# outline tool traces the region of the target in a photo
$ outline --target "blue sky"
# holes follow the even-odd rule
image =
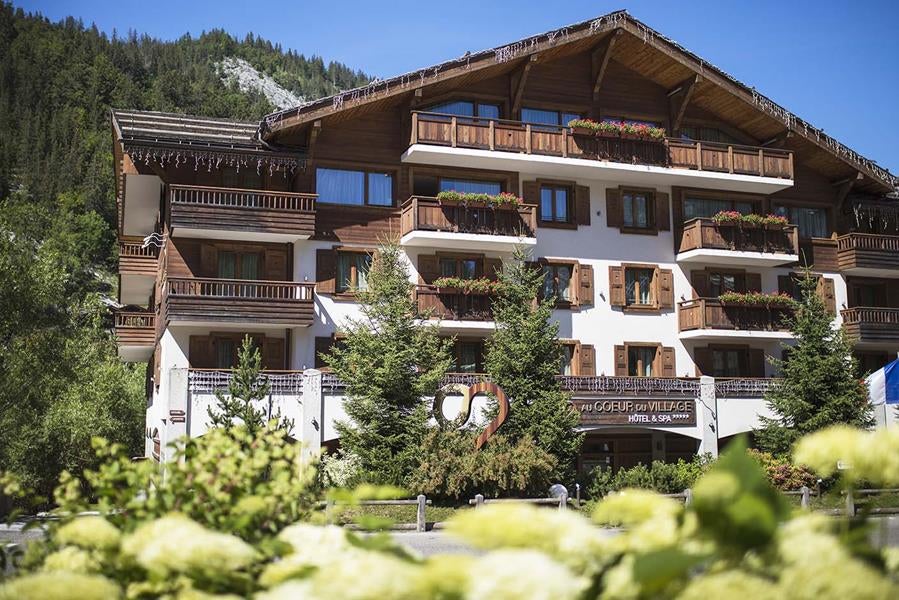
[[[635,2],[518,0],[514,3],[462,0],[447,2],[341,0],[326,2],[250,2],[193,0],[136,2],[129,0],[14,0],[14,4],[56,20],[71,14],[108,32],[134,30],[165,39],[218,27],[243,37],[249,31],[308,55],[316,54],[384,78],[472,52],[624,8],[630,13],[878,163],[899,175],[899,34],[899,1],[887,0],[848,3],[844,0],[723,2],[654,0]]]

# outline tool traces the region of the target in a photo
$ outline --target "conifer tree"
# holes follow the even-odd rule
[[[276,421],[279,427],[290,429],[293,424],[290,420],[283,419],[279,410],[269,415],[265,402],[270,392],[270,384],[266,378],[260,376],[262,369],[261,354],[249,336],[245,336],[238,352],[238,364],[229,382],[227,395],[216,392],[217,407],[210,406],[207,410],[211,426],[227,428],[233,425],[242,423],[250,434],[254,434],[266,426],[269,421]]]
[[[540,299],[543,277],[541,272],[527,263],[527,254],[517,249],[511,261],[505,262],[499,277],[501,284],[499,293],[492,303],[497,330],[487,344],[486,367],[491,379],[504,390],[510,402],[509,418],[500,428],[502,434],[514,442],[529,435],[539,447],[557,458],[561,476],[567,480],[574,475],[576,458],[583,436],[575,432],[579,417],[569,404],[569,395],[562,391],[558,378],[562,357],[562,349],[557,339],[559,323],[552,321],[553,299]]]
[[[396,241],[385,241],[374,255],[368,275],[368,289],[357,292],[362,318],[347,320],[343,327],[345,338],[322,358],[346,386],[344,409],[350,420],[337,424],[342,449],[358,457],[364,478],[373,483],[401,485],[417,465],[417,456],[428,427],[430,408],[427,398],[433,396],[451,361],[436,326],[421,324],[404,256]]]
[[[832,318],[816,291],[817,279],[807,271],[799,283],[802,297],[790,322],[790,328],[796,337],[796,344],[787,350],[786,360],[771,359],[783,375],[782,382],[770,389],[765,397],[769,406],[779,417],[762,419],[762,427],[756,431],[757,444],[764,450],[777,454],[787,453],[799,437],[833,424],[841,423],[861,427],[871,427],[872,421],[866,386],[856,376],[858,363],[852,354],[852,347],[842,330],[832,328]]]

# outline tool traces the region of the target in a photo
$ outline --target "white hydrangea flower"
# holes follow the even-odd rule
[[[637,525],[643,522],[659,518],[674,518],[682,512],[683,508],[681,504],[672,499],[651,491],[639,489],[625,489],[616,493],[610,494],[597,504],[592,517],[597,523],[613,525]]]
[[[465,597],[474,600],[480,600],[488,598],[501,598],[505,600],[556,600],[564,598],[576,598],[585,591],[589,583],[587,579],[576,575],[563,565],[555,561],[544,554],[533,550],[499,550],[488,554],[473,562],[469,574],[469,586]]]
[[[135,557],[138,563],[151,572],[161,574],[198,571],[209,573],[227,572],[244,568],[250,565],[256,557],[255,549],[235,536],[211,531],[182,515],[172,514],[143,525],[122,541],[122,553]]]
[[[73,545],[84,548],[93,549],[111,549],[117,547],[121,538],[121,534],[118,529],[101,516],[85,516],[76,519],[58,529],[55,536],[57,542],[64,545]]]
[[[719,598],[743,598],[755,600],[779,600],[783,597],[775,582],[760,578],[741,571],[731,571],[705,575],[692,580],[677,597],[680,600],[707,600]]]
[[[420,600],[422,596],[420,592],[420,579],[415,576],[420,574],[421,567],[401,560],[390,555],[369,551],[357,551],[343,554],[329,564],[315,573],[310,580],[309,598],[352,600]]]
[[[260,578],[260,582],[263,586],[270,587],[298,575],[312,567],[322,567],[332,562],[341,560],[348,555],[359,550],[350,544],[343,529],[336,526],[318,526],[305,523],[297,523],[286,528],[277,536],[280,540],[289,543],[294,550],[282,559],[267,566]]]
[[[47,572],[64,571],[74,573],[81,573],[86,574],[99,571],[99,563],[89,552],[72,546],[68,546],[50,554],[46,557],[42,566],[41,570]]]
[[[318,600],[319,597],[313,594],[311,587],[311,582],[303,580],[291,580],[269,590],[258,593],[254,596],[254,600]]]
[[[115,600],[121,597],[121,590],[119,586],[104,577],[97,575],[90,575],[60,571],[49,573],[39,573],[28,575],[14,579],[0,586],[0,600]]]

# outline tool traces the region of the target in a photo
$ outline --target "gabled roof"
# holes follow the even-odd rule
[[[163,144],[232,150],[265,150],[267,145],[256,139],[257,122],[246,122],[161,112],[128,110],[112,110],[113,126],[123,143],[148,144]]]
[[[753,113],[751,120],[759,139],[768,140],[788,134],[796,138],[791,144],[807,147],[810,154],[821,154],[812,160],[816,169],[835,175],[834,179],[849,176],[852,170],[867,177],[880,192],[899,188],[899,178],[802,119],[760,93],[623,11],[616,11],[603,16],[525,38],[506,45],[466,54],[460,58],[384,80],[374,80],[367,85],[267,115],[259,125],[258,138],[268,141],[280,138],[284,132],[305,126],[317,120],[376,103],[454,78],[464,78],[475,72],[488,69],[496,75],[509,70],[510,66],[536,55],[552,53],[563,46],[596,42],[616,31],[627,32],[632,53],[615,53],[613,57],[627,66],[672,88],[678,84],[672,77],[702,76],[703,86],[710,84],[717,89],[707,94],[706,102],[724,106],[725,95],[731,112],[749,108]],[[667,63],[664,68],[641,63],[639,56],[646,47]]]

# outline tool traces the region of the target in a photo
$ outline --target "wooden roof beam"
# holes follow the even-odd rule
[[[669,100],[669,111],[671,131],[672,135],[676,135],[682,124],[686,109],[699,83],[702,83],[702,76],[698,74],[694,74],[667,93]]]
[[[308,154],[310,158],[312,157],[314,152],[316,141],[320,134],[322,127],[322,123],[321,118],[313,122],[309,132],[308,150]]]
[[[856,183],[864,179],[864,175],[860,172],[856,171],[855,174],[841,180],[839,180],[831,183],[836,189],[836,200],[837,206],[841,211],[844,207],[844,204],[850,192]]]
[[[616,29],[602,40],[593,50],[591,54],[591,78],[593,82],[593,89],[592,96],[594,102],[598,101],[599,94],[604,76],[616,42],[620,37],[622,33],[622,29]]]
[[[789,130],[785,130],[773,137],[761,143],[760,146],[765,147],[772,147],[776,146],[779,147],[783,146],[786,141],[790,138],[794,137],[793,131]]]
[[[520,68],[513,73],[510,79],[511,112],[513,116],[518,116],[520,112],[523,95],[528,76],[531,69],[538,59],[537,55],[531,54],[523,63]]]

